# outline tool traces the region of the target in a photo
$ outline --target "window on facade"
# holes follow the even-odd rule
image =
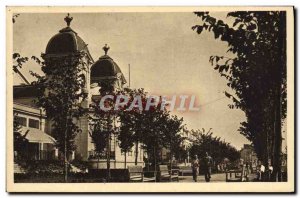
[[[29,126],[30,128],[34,128],[39,129],[40,128],[39,125],[39,120],[29,119]]]
[[[27,119],[24,117],[16,116],[16,121],[17,121],[19,125],[24,126],[26,127],[27,125]]]
[[[115,151],[111,151],[110,155],[110,159],[115,160]]]
[[[115,159],[115,140],[116,142],[115,137],[114,135],[111,140],[110,145],[111,149],[110,154],[111,159]]]
[[[128,154],[128,156],[132,156],[132,151],[129,151]]]
[[[114,136],[111,140],[110,145],[111,143],[110,147],[111,145],[111,151],[115,151],[115,139]]]

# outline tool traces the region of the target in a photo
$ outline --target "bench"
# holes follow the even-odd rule
[[[191,166],[180,166],[179,169],[179,175],[184,176],[184,174],[192,175],[192,170]]]
[[[169,170],[167,165],[159,165],[159,181],[167,180],[169,181],[173,181],[174,178],[176,180],[179,181],[179,169],[173,169]]]
[[[145,177],[144,174],[142,166],[128,166],[129,180],[129,182],[149,182],[154,181],[154,182],[156,181],[156,177],[155,176],[153,177]]]
[[[225,172],[226,176],[226,182],[238,182],[247,181],[248,179],[247,171],[246,171],[243,166],[243,168],[241,169],[233,170],[229,170]]]

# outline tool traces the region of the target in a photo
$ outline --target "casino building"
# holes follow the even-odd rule
[[[85,90],[88,95],[87,99],[81,102],[84,107],[88,109],[93,100],[99,98],[99,87],[98,82],[102,80],[110,80],[115,89],[123,89],[126,83],[126,80],[119,66],[108,54],[109,47],[106,44],[103,48],[104,54],[94,61],[84,40],[72,29],[70,25],[73,18],[68,15],[65,19],[67,26],[61,30],[50,39],[46,47],[45,53],[42,55],[45,61],[51,60],[51,62],[60,61],[65,59],[70,56],[83,52],[85,55],[82,59],[86,64],[86,69],[84,74],[86,79],[86,85]],[[29,141],[30,148],[28,148],[28,158],[35,160],[43,160],[59,158],[60,153],[55,147],[55,140],[51,135],[53,131],[51,120],[47,119],[45,112],[40,108],[35,105],[34,101],[36,98],[36,90],[28,81],[25,76],[17,69],[14,73],[14,99],[13,103],[14,113],[22,127],[22,132]],[[73,159],[95,162],[94,165],[98,168],[106,168],[106,159],[102,159],[98,160],[94,159],[94,147],[89,133],[90,131],[88,116],[80,117],[78,124],[83,131],[77,135],[75,140],[77,148],[73,155]],[[124,153],[121,153],[116,137],[112,137],[111,144],[111,169],[125,168],[124,160],[125,158]],[[133,164],[135,159],[135,152],[128,152],[126,158],[127,165]],[[143,166],[144,153],[141,147],[138,153],[138,164]]]

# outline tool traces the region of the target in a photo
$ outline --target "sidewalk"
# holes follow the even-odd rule
[[[219,182],[226,182],[226,177],[225,173],[216,173],[218,174],[213,174],[212,173],[210,182],[214,182],[212,183]],[[192,176],[180,176],[179,178],[179,182],[194,182]],[[198,176],[198,182],[203,183],[205,183],[206,182],[204,176],[205,175],[202,175]],[[250,175],[249,176],[249,181],[253,181],[253,180],[255,177],[256,176],[252,174]]]

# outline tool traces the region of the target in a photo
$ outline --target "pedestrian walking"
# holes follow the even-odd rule
[[[197,155],[195,155],[193,160],[191,164],[193,176],[193,180],[196,182],[197,182],[197,177],[199,173],[199,160]]]
[[[246,162],[245,167],[244,173],[244,177],[245,181],[248,181],[250,173],[251,173],[249,162]]]
[[[263,165],[261,161],[258,162],[257,171],[257,181],[263,181],[264,179],[265,170],[265,166]]]
[[[212,161],[211,155],[210,157],[207,151],[205,154],[204,160],[203,158],[204,163],[203,164],[203,169],[206,183],[207,182],[209,182],[211,177],[211,167],[213,162]]]
[[[272,181],[273,177],[273,167],[271,163],[271,160],[268,160],[268,162],[265,172],[265,181]]]

